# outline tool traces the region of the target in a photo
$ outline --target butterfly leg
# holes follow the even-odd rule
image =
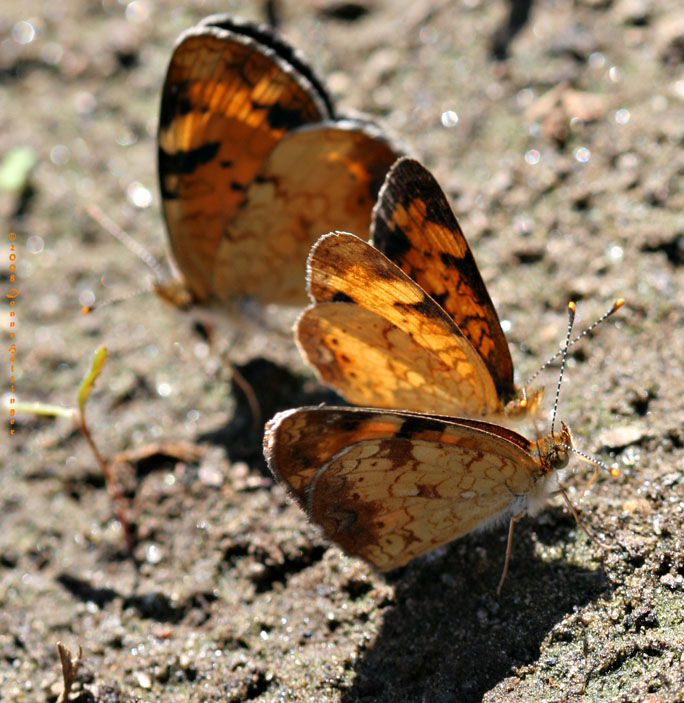
[[[260,403],[252,386],[240,372],[236,366],[228,359],[224,357],[224,362],[230,369],[234,382],[243,392],[252,413],[253,428],[257,431],[259,430],[263,421],[262,416]]]
[[[599,544],[599,542],[593,534],[586,526],[580,518],[576,509],[570,500],[567,494],[563,488],[559,488],[559,492],[563,497],[570,511],[575,519],[577,524],[594,543]],[[592,477],[586,487],[585,491],[593,481],[595,477]]]
[[[599,466],[595,464],[594,470],[590,478],[584,488],[582,493],[582,497],[584,497],[588,491],[598,475]]]
[[[252,415],[252,426],[255,431],[259,431],[262,424],[262,415],[260,403],[252,386],[242,374],[234,363],[230,360],[230,351],[237,338],[237,337],[231,341],[227,351],[222,352],[220,356],[224,367],[228,369],[235,385],[241,389],[244,394]]]
[[[506,578],[509,566],[510,557],[512,549],[514,526],[515,522],[524,516],[526,512],[521,512],[512,516],[509,523],[509,527],[506,552],[503,570],[501,576],[497,589],[497,596],[499,596],[501,592],[503,584]]]

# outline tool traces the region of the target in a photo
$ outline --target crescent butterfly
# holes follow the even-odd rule
[[[420,163],[404,157],[390,169],[373,214],[371,244],[343,231],[322,236],[313,248],[308,261],[308,290],[313,303],[299,318],[296,329],[298,346],[323,380],[352,402],[375,407],[305,407],[279,413],[267,424],[263,448],[270,470],[317,525],[346,552],[364,559],[380,570],[391,569],[475,529],[509,518],[509,539],[499,591],[508,569],[514,521],[523,514],[538,512],[548,496],[559,489],[575,516],[576,512],[557,482],[557,470],[566,466],[573,451],[597,466],[602,464],[574,449],[567,424],[534,442],[504,426],[477,419],[454,417],[459,412],[474,417],[510,417],[536,408],[543,392],[531,389],[517,390],[513,383],[513,365],[497,315],[468,246],[442,190],[429,172]],[[563,358],[567,352],[576,308],[572,302]],[[623,305],[622,298],[580,337]]]
[[[499,320],[470,249],[445,196],[436,180],[420,162],[404,157],[389,171],[373,212],[371,244],[349,233],[337,232],[322,236],[311,251],[308,264],[308,288],[313,304],[302,313],[295,330],[299,349],[321,379],[354,404],[475,417],[515,417],[536,409],[543,395],[543,389],[517,388],[513,381],[513,364]]]
[[[266,303],[297,304],[306,302],[304,283],[306,255],[319,234],[335,227],[367,232],[373,205],[385,174],[400,152],[374,123],[364,119],[338,117],[325,87],[299,52],[266,27],[225,15],[209,16],[179,37],[169,63],[162,93],[158,137],[158,168],[163,208],[171,250],[183,281],[158,287],[161,295],[170,300],[201,303],[247,296]]]
[[[382,571],[401,566],[416,557],[476,529],[510,518],[509,546],[499,589],[507,571],[513,521],[525,513],[534,514],[557,487],[556,470],[567,465],[572,445],[570,430],[563,422],[559,431],[533,442],[510,429],[482,421],[375,408],[307,407],[278,413],[267,425],[263,446],[270,470],[330,540],[351,555],[360,557]]]

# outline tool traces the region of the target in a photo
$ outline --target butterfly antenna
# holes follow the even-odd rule
[[[81,308],[81,313],[85,315],[90,313],[96,308],[99,310],[104,307],[129,300],[138,296],[150,293],[152,289],[149,287],[147,288],[141,288],[127,294],[113,297],[106,300],[100,303],[94,304],[84,304]]]
[[[560,371],[553,406],[553,410],[551,426],[551,433],[553,436],[561,386],[565,368],[569,344],[571,333],[575,318],[576,307],[574,302],[570,301],[568,305],[568,326],[565,343],[561,351],[562,352]]]
[[[620,473],[620,469],[615,466],[611,467],[604,462],[579,450],[574,447],[564,443],[558,443],[553,445],[556,446],[561,447],[577,455],[586,462],[594,466],[596,470],[595,473],[597,473],[599,469],[603,469],[609,472],[613,477],[617,477]],[[592,478],[589,484],[585,488],[585,493],[594,479]]]
[[[568,343],[568,348],[573,346],[601,323],[612,315],[625,304],[624,298],[618,298],[611,308],[593,323]],[[530,377],[525,385],[528,386],[554,361],[564,352],[564,348],[562,348],[551,357]]]
[[[91,204],[85,207],[86,213],[107,232],[113,236],[144,262],[147,267],[152,271],[157,282],[163,282],[166,277],[164,270],[157,258],[153,255],[141,244],[125,231],[95,204]]]

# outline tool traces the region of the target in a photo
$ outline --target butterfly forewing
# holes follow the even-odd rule
[[[212,26],[254,39],[262,52],[272,51],[277,57],[277,62],[288,72],[297,74],[310,84],[309,95],[315,94],[315,99],[323,104],[320,111],[331,117],[335,115],[333,102],[325,86],[302,53],[282,38],[267,25],[255,23],[240,17],[234,16],[224,13],[218,13],[204,18],[198,22],[198,26]]]
[[[396,163],[388,174],[373,214],[372,231],[372,243],[412,278],[431,297],[437,302],[454,321],[483,359],[501,397],[507,399],[514,395],[513,366],[508,346],[495,309],[463,233],[442,189],[429,171],[415,160],[404,158]]]

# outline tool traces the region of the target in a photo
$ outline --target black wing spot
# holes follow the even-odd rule
[[[165,186],[165,175],[187,175],[192,173],[200,166],[210,162],[215,158],[220,148],[220,142],[209,142],[189,151],[181,150],[173,154],[168,153],[159,146],[158,153],[158,161],[162,198],[167,199],[173,199],[178,197],[177,193],[168,190]]]
[[[410,439],[416,435],[428,431],[435,431],[434,421],[426,418],[416,417],[408,417],[402,424],[396,436],[397,438]]]
[[[356,431],[363,421],[364,421],[368,418],[363,417],[345,416],[347,417],[342,417],[336,422],[335,426],[341,430],[345,432],[352,432]]]
[[[274,129],[281,129],[292,130],[306,123],[306,121],[299,110],[287,108],[277,102],[268,108],[267,117],[269,126]],[[261,106],[255,105],[257,108]]]
[[[190,112],[193,108],[191,101],[188,98],[186,92],[189,84],[186,80],[174,84],[168,85],[162,95],[162,101],[160,111],[160,130],[166,129],[173,121],[177,115],[184,115]]]
[[[433,300],[426,295],[421,301],[412,303],[398,302],[394,303],[394,307],[398,309],[406,310],[408,309],[413,310],[425,317],[432,318],[436,318],[440,316],[440,309],[435,305]]]
[[[407,252],[412,249],[412,244],[405,232],[400,228],[390,229],[384,227],[374,233],[373,243],[382,253],[395,263],[399,264],[404,258]]]
[[[447,252],[440,252],[440,258],[445,267],[450,268],[457,269],[463,264],[463,259],[452,254]]]
[[[437,302],[440,307],[444,308],[444,304],[449,297],[449,294],[446,290],[444,293],[438,294],[433,293],[431,297]]]

